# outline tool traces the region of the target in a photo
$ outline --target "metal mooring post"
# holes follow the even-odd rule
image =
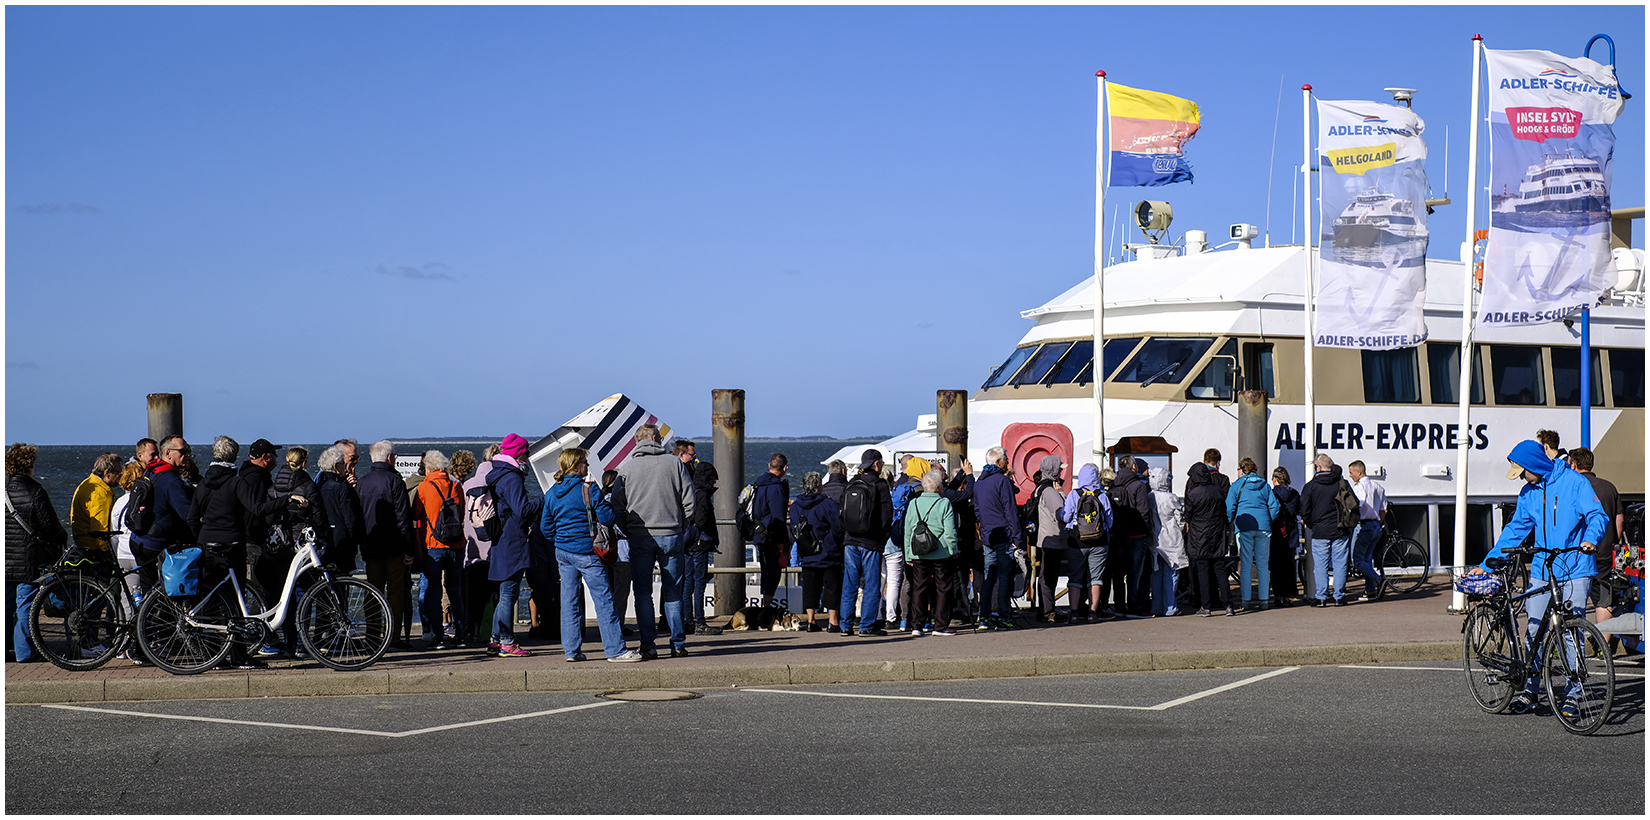
[[[968,433],[967,392],[959,390],[939,390],[936,395],[937,407],[937,428],[940,448],[946,453],[948,477],[954,476],[967,456]]]
[[[1245,390],[1238,393],[1238,458],[1248,457],[1254,460],[1257,466],[1257,473],[1264,480],[1269,480],[1270,473],[1269,460],[1270,450],[1266,435],[1268,408],[1268,399],[1265,390]]]
[[[719,544],[713,565],[718,568],[743,568],[745,564],[745,546],[737,526],[738,496],[745,483],[744,469],[745,421],[745,391],[740,389],[713,389],[712,394],[712,445],[719,481],[714,497],[714,508]],[[743,607],[746,595],[746,575],[739,573],[715,574],[716,616],[730,616]]]
[[[183,435],[183,421],[182,395],[177,393],[156,393],[147,395],[148,437],[159,442],[172,435]]]

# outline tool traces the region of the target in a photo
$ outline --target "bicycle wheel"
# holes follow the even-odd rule
[[[312,587],[299,603],[296,624],[300,639],[309,654],[325,666],[346,671],[364,669],[380,659],[388,647],[392,625],[387,600],[375,587],[351,577],[339,577]]]
[[[1401,594],[1413,592],[1426,583],[1430,571],[1427,550],[1414,540],[1403,536],[1397,536],[1389,541],[1380,555],[1380,567],[1385,583],[1386,591]]]
[[[54,665],[70,671],[88,671],[100,667],[124,648],[130,637],[129,624],[121,607],[121,593],[102,582],[77,572],[55,576],[39,588],[29,610],[30,640],[37,651]]]
[[[1484,604],[1473,608],[1468,614],[1464,626],[1464,666],[1470,691],[1481,708],[1490,714],[1499,714],[1507,708],[1522,682],[1517,673],[1516,647],[1508,633],[1500,608],[1492,604]]]
[[[1613,703],[1614,681],[1613,657],[1601,633],[1596,626],[1582,618],[1568,618],[1544,641],[1542,665],[1545,690],[1549,704],[1566,730],[1574,734],[1589,735],[1597,731],[1608,718]],[[1574,705],[1574,716],[1565,716],[1565,705]]]
[[[231,604],[220,592],[213,592],[196,610],[194,598],[170,598],[158,586],[146,596],[138,611],[136,627],[137,639],[146,657],[158,667],[174,675],[198,674],[212,668],[224,660],[231,648],[231,633],[226,629],[230,622]],[[195,624],[208,624],[226,627],[222,631],[204,628]],[[190,611],[194,610],[192,617],[194,624],[189,623]]]

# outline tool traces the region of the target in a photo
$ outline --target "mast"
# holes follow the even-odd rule
[[[1313,315],[1315,290],[1313,273],[1311,211],[1311,186],[1310,177],[1312,160],[1311,107],[1312,86],[1303,83],[1303,161],[1301,167],[1301,208],[1303,232],[1304,284],[1303,307],[1304,333],[1303,357],[1304,367],[1304,420],[1305,440],[1299,444],[1306,449],[1307,477],[1312,475],[1317,454],[1314,396],[1314,374],[1313,351],[1315,343]]]
[[[1104,193],[1105,189],[1104,164],[1108,146],[1106,140],[1106,72],[1096,71],[1097,84],[1096,191],[1094,263],[1093,346],[1093,387],[1092,450],[1096,465],[1105,466],[1105,434],[1103,408],[1103,382],[1106,375],[1104,367],[1103,309],[1104,231]]]
[[[1461,436],[1457,443],[1457,458],[1452,553],[1449,562],[1455,573],[1462,571],[1466,553],[1465,546],[1467,526],[1468,464],[1472,439],[1470,421],[1470,400],[1472,365],[1472,304],[1474,288],[1473,257],[1475,217],[1479,191],[1477,185],[1481,73],[1483,54],[1483,42],[1480,34],[1473,37],[1473,67],[1469,140],[1468,200],[1466,204],[1466,236],[1461,253],[1463,272],[1462,288],[1461,345],[1458,390],[1458,422]],[[1465,610],[1465,594],[1457,589],[1452,594],[1449,611],[1459,613]]]

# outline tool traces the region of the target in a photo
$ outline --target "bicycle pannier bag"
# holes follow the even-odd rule
[[[164,555],[161,568],[161,574],[166,594],[170,597],[197,595],[201,577],[201,565],[202,549],[198,547],[186,547],[174,551],[167,551]]]

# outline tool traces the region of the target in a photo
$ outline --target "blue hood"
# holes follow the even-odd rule
[[[1514,447],[1508,456],[1508,460],[1545,479],[1553,472],[1553,460],[1546,456],[1544,448],[1537,442],[1533,440],[1524,440]]]

